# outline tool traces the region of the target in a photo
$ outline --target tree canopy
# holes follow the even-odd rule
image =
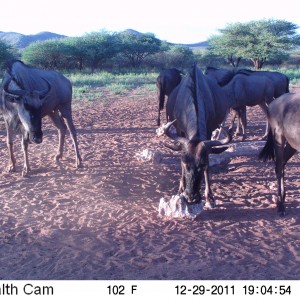
[[[7,61],[15,57],[17,57],[17,53],[16,52],[13,48],[13,47],[9,45],[4,41],[0,39],[0,68],[4,68],[3,67],[6,62]]]
[[[106,64],[114,59],[120,62],[124,65],[129,65],[134,68],[139,67],[145,58],[158,52],[164,50],[161,41],[154,36],[154,34],[148,33],[146,34],[125,32],[119,33],[111,33],[104,31],[85,34],[81,37],[50,40],[34,43],[25,48],[23,52],[22,57],[26,62],[35,65],[46,68],[63,69],[80,69],[89,68],[93,71],[97,68],[103,67]]]
[[[296,30],[298,26],[290,22],[283,20],[265,20],[253,21],[245,23],[236,23],[230,24],[223,29],[220,29],[220,35],[213,35],[209,40],[210,50],[213,54],[225,57],[233,67],[237,67],[242,58],[251,60],[253,62],[255,69],[261,69],[268,59],[272,59],[288,55],[287,51],[300,44],[300,37]]]
[[[124,58],[128,60],[132,67],[139,67],[146,57],[157,52],[161,51],[161,41],[155,37],[155,35],[151,33],[142,34],[140,33],[133,33],[124,31],[118,35],[120,46],[120,52]]]

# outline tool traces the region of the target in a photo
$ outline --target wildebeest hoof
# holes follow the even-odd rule
[[[62,157],[62,155],[61,154],[57,154],[54,158],[56,162],[60,162],[59,161]]]
[[[79,155],[79,157],[76,161],[76,166],[77,170],[78,168],[82,168],[83,167],[82,160],[82,159]]]
[[[10,173],[16,172],[16,168],[14,166],[10,165],[9,167],[8,165],[7,172]]]
[[[22,177],[27,178],[31,177],[29,176],[29,172],[27,170],[23,170],[22,173]]]
[[[83,167],[83,166],[82,162],[78,163],[76,165],[77,170],[78,169]]]

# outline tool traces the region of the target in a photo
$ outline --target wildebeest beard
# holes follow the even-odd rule
[[[33,94],[31,91],[29,95],[25,95],[21,97],[15,101],[15,105],[17,106],[18,118],[22,124],[24,128],[24,135],[23,133],[24,138],[28,139],[32,142],[37,143],[41,143],[43,134],[42,131],[42,103],[37,93],[33,92]]]
[[[183,174],[181,186],[181,192],[187,202],[192,203],[197,203],[201,201],[201,193],[200,195],[201,182],[204,177],[204,172],[208,166],[208,152],[205,144],[198,139],[194,139],[189,142],[183,150],[183,154],[181,158],[182,164],[182,170]]]

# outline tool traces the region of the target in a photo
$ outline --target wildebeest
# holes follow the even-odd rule
[[[274,92],[275,90],[273,82],[266,76],[252,76],[245,74],[237,72],[228,71],[227,78],[225,82],[226,86],[222,83],[224,91],[226,91],[227,97],[232,97],[235,103],[233,107],[231,107],[235,112],[231,124],[230,129],[232,129],[234,119],[236,115],[239,117],[242,127],[243,134],[243,138],[245,138],[245,129],[247,124],[246,115],[246,106],[254,106],[259,105],[265,114],[267,110],[267,106],[274,98]],[[218,69],[214,70],[212,69],[206,73],[216,78],[214,74],[219,73]],[[268,130],[268,123],[267,121],[266,129],[264,137],[267,136]],[[232,79],[228,82],[231,74]]]
[[[252,75],[257,76],[265,76],[271,80],[274,86],[274,98],[277,98],[284,94],[289,92],[289,79],[286,75],[279,72],[267,71],[254,71],[247,69],[241,69],[237,71],[240,74]]]
[[[229,82],[236,73],[236,70],[222,69],[208,66],[205,71],[204,74],[212,77],[216,79],[219,85],[222,87],[229,83]]]
[[[42,118],[47,115],[49,116],[58,130],[59,136],[59,143],[57,153],[55,157],[56,161],[62,158],[64,141],[67,127],[69,129],[75,150],[76,160],[76,167],[80,167],[82,162],[79,152],[76,131],[72,119],[71,103],[72,97],[72,86],[70,81],[61,74],[55,71],[44,70],[28,66],[19,60],[9,63],[5,72],[1,88],[2,98],[2,104],[1,106],[7,130],[7,142],[9,157],[9,164],[8,169],[10,172],[15,171],[15,166],[16,162],[13,152],[13,138],[16,131],[22,134],[22,146],[24,154],[24,161],[23,176],[27,175],[30,170],[28,158],[28,146],[29,142],[38,143],[42,143]]]
[[[158,111],[157,125],[160,126],[160,111],[162,111],[164,107],[165,97],[165,96],[169,96],[170,94],[174,89],[180,82],[182,77],[181,76],[182,72],[175,68],[170,68],[172,69],[166,69],[160,72],[159,75],[156,80],[156,84],[158,93],[159,106]]]
[[[285,216],[285,198],[286,194],[284,186],[284,172],[285,166],[289,159],[294,155],[297,150],[300,151],[300,94],[286,93],[273,101],[268,108],[268,118],[270,125],[270,132],[269,130],[267,141],[264,147],[259,154],[259,158],[265,160],[275,159],[275,170],[278,184],[277,205],[278,212],[281,216]]]
[[[230,108],[228,111],[222,124],[223,127],[229,114],[230,111],[232,115],[232,116],[228,130],[231,133],[234,126],[235,119],[237,118],[237,125],[235,133],[235,135],[238,135],[241,126],[243,134],[245,138],[246,118],[246,106],[241,106],[243,107]],[[223,69],[212,67],[208,66],[205,71],[205,75],[211,76],[211,77],[215,78],[219,85],[222,87],[229,83],[229,82],[236,74],[236,70]],[[218,136],[219,139],[220,134],[220,130]]]
[[[289,77],[279,72],[267,71],[254,71],[247,69],[241,69],[236,71],[236,74],[244,74],[250,76],[267,77],[271,82],[273,86],[273,98],[271,101],[274,99],[279,97],[284,94],[289,92]],[[246,108],[245,108],[241,110],[242,116],[241,121],[241,125],[245,124],[244,127],[246,127]],[[268,123],[267,123],[265,135],[263,137],[264,139],[267,135],[268,131]]]
[[[205,178],[205,195],[206,203],[213,207],[215,204],[209,182],[208,163],[208,153],[220,153],[226,150],[227,147],[215,148],[229,143],[230,137],[228,134],[224,140],[218,141],[210,141],[212,131],[218,127],[223,120],[227,109],[232,104],[224,98],[224,94],[214,79],[204,76],[200,69],[195,65],[170,95],[167,104],[167,112],[170,122],[163,128],[165,134],[174,140],[180,143],[182,154],[181,160],[182,170],[182,175],[179,188],[179,194],[183,194],[187,202],[192,203],[201,201],[200,188],[202,179]],[[172,123],[176,129],[176,133],[170,132],[170,127]]]

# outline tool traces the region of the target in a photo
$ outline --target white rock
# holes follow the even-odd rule
[[[158,152],[147,149],[145,149],[140,152],[135,154],[136,159],[140,161],[149,162],[151,161],[154,162],[158,163],[161,162],[162,158],[160,153]]]
[[[228,146],[228,148],[225,152],[218,154],[210,154],[209,157],[209,162],[210,166],[213,166],[218,165],[222,163],[224,164],[228,164],[232,158],[236,157],[237,156],[257,156],[264,145],[266,141],[253,141],[249,142],[243,142],[231,143],[223,146]]]
[[[203,205],[202,203],[192,204],[188,204],[183,197],[182,197],[178,195],[173,195],[169,201],[163,198],[160,199],[159,207],[158,209],[159,215],[174,218],[189,218],[193,219],[197,217],[202,211],[203,209]]]

